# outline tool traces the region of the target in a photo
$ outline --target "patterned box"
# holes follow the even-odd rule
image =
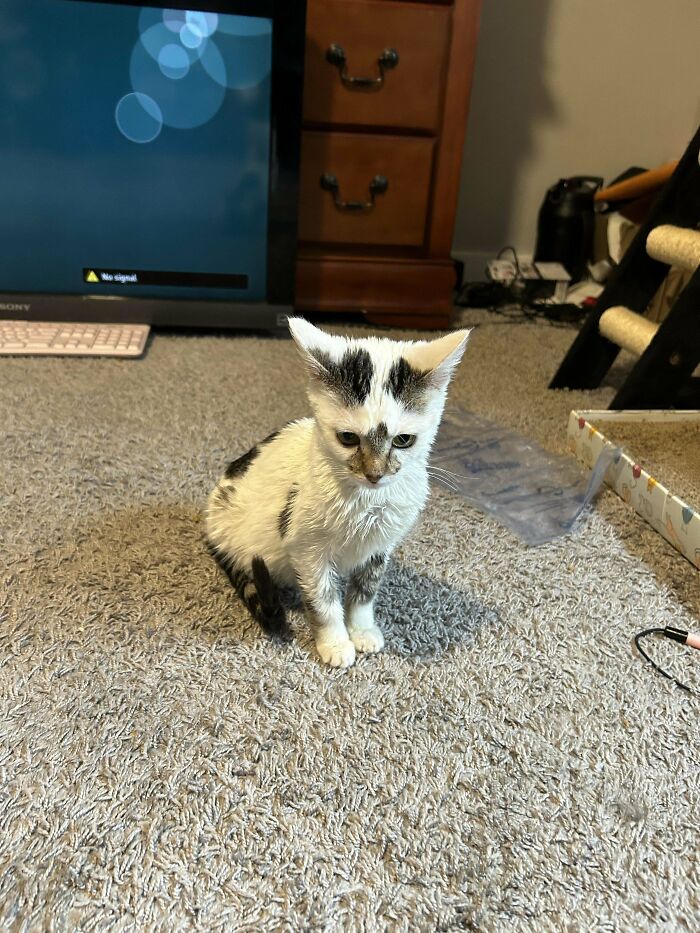
[[[688,504],[667,489],[620,449],[604,478],[609,486],[674,546],[695,568],[700,569],[700,503]],[[588,467],[592,469],[605,446],[618,449],[618,445],[606,438],[603,432],[606,422],[664,422],[697,421],[700,417],[700,411],[572,411],[569,419],[568,432],[570,450]]]

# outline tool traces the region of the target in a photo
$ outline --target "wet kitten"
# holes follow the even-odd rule
[[[414,524],[428,497],[427,461],[443,410],[448,383],[466,347],[468,331],[457,331],[432,341],[404,342],[375,338],[351,339],[327,334],[300,318],[291,318],[288,325],[306,366],[313,416],[289,424],[231,464],[209,497],[205,527],[210,548],[254,618],[271,635],[286,635],[287,621],[280,594],[283,588],[298,586],[321,660],[335,667],[348,667],[354,663],[356,651],[377,652],[385,642],[374,618],[373,601],[390,554]]]

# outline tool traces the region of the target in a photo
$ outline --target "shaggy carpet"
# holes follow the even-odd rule
[[[645,625],[700,626],[699,574],[608,490],[575,534],[532,550],[448,491],[436,489],[418,528],[397,554],[377,602],[388,646],[344,673],[321,667],[299,618],[294,643],[281,648],[261,637],[203,547],[200,510],[223,465],[281,424],[308,411],[292,342],[264,337],[156,334],[143,360],[3,359],[0,363],[0,573],[0,926],[6,930],[403,931],[696,930],[700,908],[697,813],[700,785],[697,700],[654,673],[634,652],[630,637]],[[463,317],[478,325],[450,395],[453,401],[564,452],[567,416],[572,407],[605,407],[613,395],[612,383],[594,392],[549,392],[546,387],[574,332],[536,324],[514,325],[477,311]],[[665,641],[648,649],[689,683],[700,684],[698,654]]]

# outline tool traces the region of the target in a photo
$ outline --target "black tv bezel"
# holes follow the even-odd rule
[[[94,322],[141,323],[163,326],[274,329],[282,327],[294,304],[298,218],[299,181],[306,16],[306,0],[165,0],[69,0],[74,3],[104,3],[125,6],[184,9],[272,18],[272,56],[266,300],[262,301],[176,298],[147,298],[116,295],[94,295],[36,292],[8,292],[0,289],[0,319]]]

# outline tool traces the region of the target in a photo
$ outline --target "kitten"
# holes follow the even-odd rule
[[[269,635],[286,637],[288,630],[282,590],[298,587],[321,659],[332,666],[346,668],[354,663],[356,652],[377,652],[385,643],[374,617],[373,601],[390,554],[413,526],[428,497],[427,462],[443,410],[448,383],[465,349],[469,331],[457,331],[432,341],[400,342],[382,338],[350,339],[327,334],[301,318],[291,318],[288,325],[306,366],[313,417],[292,422],[231,463],[209,498],[205,518],[209,547],[254,618]]]

